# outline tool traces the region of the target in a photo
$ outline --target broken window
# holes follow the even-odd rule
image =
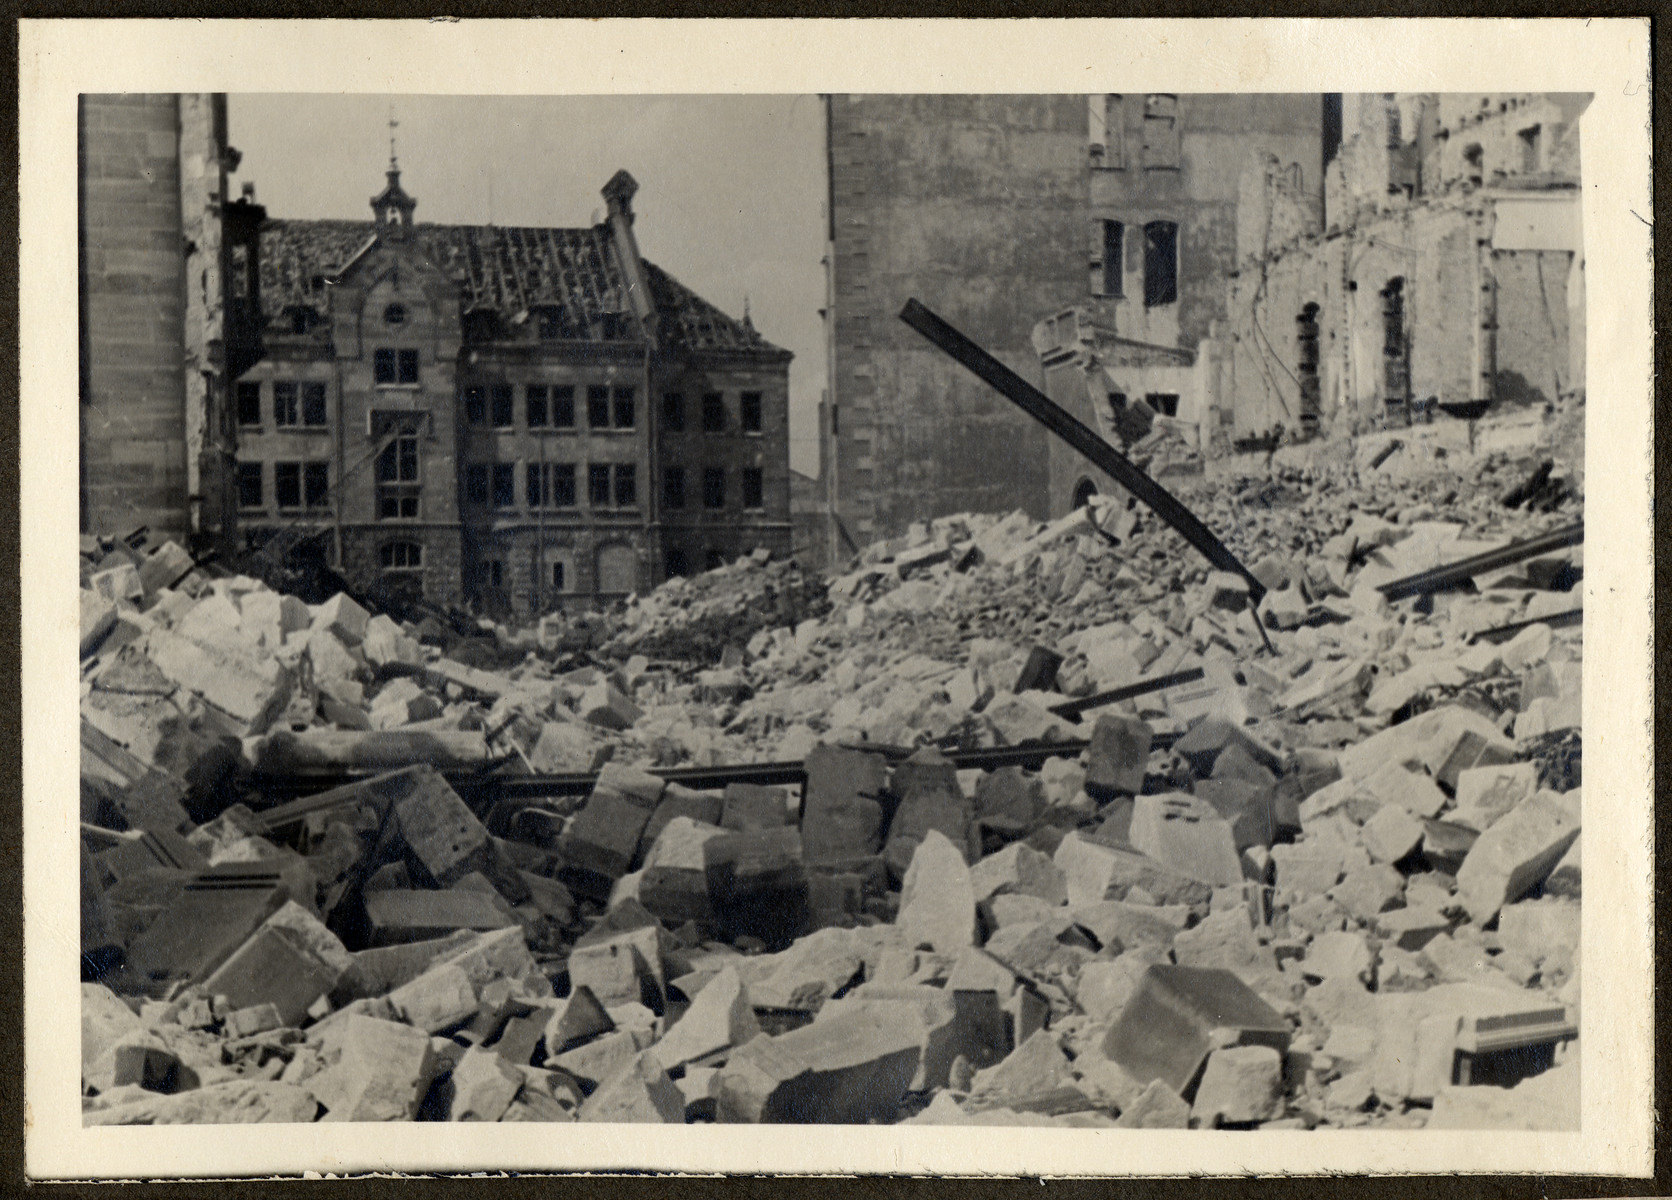
[[[496,428],[505,429],[514,426],[513,405],[513,390],[510,384],[497,383],[491,386],[490,392],[492,425]]]
[[[386,570],[411,570],[420,569],[422,565],[422,544],[410,541],[387,542],[380,547],[380,564]]]
[[[742,470],[742,504],[745,509],[762,509],[764,504],[763,471],[758,467],[747,467]]]
[[[1177,169],[1180,164],[1180,133],[1178,125],[1178,100],[1175,94],[1149,94],[1145,99],[1143,165],[1147,169]]]
[[[680,392],[664,393],[662,405],[662,423],[664,430],[671,432],[682,432],[685,426],[685,414],[684,397]]]
[[[575,424],[575,387],[571,385],[558,385],[551,388],[551,426],[555,428],[573,428]]]
[[[703,429],[705,433],[724,433],[726,428],[726,414],[723,393],[705,393],[702,398],[702,411]]]
[[[1300,386],[1299,413],[1303,431],[1310,433],[1316,432],[1321,418],[1321,388],[1319,374],[1319,304],[1308,302],[1297,317],[1297,370]]]
[[[685,472],[683,466],[668,466],[664,470],[663,506],[670,509],[681,509],[685,507]]]
[[[239,426],[253,426],[258,427],[262,424],[261,403],[261,386],[259,382],[238,382],[237,387],[237,417]]]
[[[609,506],[611,491],[610,487],[611,479],[609,464],[589,464],[588,472],[589,486],[589,504],[595,508]]]
[[[726,499],[726,474],[724,468],[710,467],[704,469],[703,484],[703,499],[705,507],[711,509],[721,509],[725,507]]]
[[[320,427],[327,425],[326,384],[310,382],[301,385],[301,419],[303,425]]]
[[[1405,315],[1404,282],[1402,277],[1395,277],[1389,281],[1381,293],[1384,330],[1384,391],[1386,404],[1392,409],[1408,404],[1410,387],[1408,349],[1405,328]]]
[[[329,468],[326,462],[309,462],[304,466],[304,505],[309,508],[321,508],[329,505]]]
[[[544,385],[528,385],[525,390],[525,418],[528,428],[540,428],[548,425],[548,388]]]
[[[515,463],[494,463],[492,470],[492,503],[495,508],[509,508],[515,506]]]
[[[1177,299],[1178,248],[1178,224],[1170,221],[1151,221],[1144,226],[1145,244],[1144,286],[1146,307],[1155,307],[1175,303]]]
[[[301,466],[300,462],[280,462],[274,464],[275,476],[275,495],[277,504],[280,509],[299,509],[302,503]]]
[[[294,426],[298,424],[298,391],[297,384],[293,382],[274,382],[274,407],[275,425],[281,427]]]
[[[761,391],[745,391],[740,394],[740,426],[744,433],[762,433],[763,408]]]
[[[1123,295],[1124,224],[1115,220],[1093,220],[1091,224],[1092,252],[1090,265],[1092,295],[1117,298]]]
[[[587,406],[589,427],[593,429],[608,429],[611,423],[610,402],[610,389],[606,386],[593,385],[587,388]]]
[[[264,507],[263,468],[261,463],[239,463],[237,467],[238,506],[242,509],[256,509]]]
[[[613,415],[615,429],[633,429],[636,423],[635,402],[635,389],[631,387],[615,387],[613,391]]]
[[[1145,395],[1145,403],[1158,414],[1169,417],[1176,417],[1180,399],[1179,394],[1165,393],[1150,393]]]
[[[1096,168],[1121,169],[1125,167],[1124,97],[1118,94],[1100,94],[1088,97],[1088,147],[1091,165]]]

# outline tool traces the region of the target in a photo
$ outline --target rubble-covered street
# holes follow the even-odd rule
[[[82,1097],[87,1124],[348,1120],[947,1123],[1203,1128],[1577,1128],[1580,980],[1580,546],[1569,546],[1390,603],[1379,587],[1582,519],[1575,421],[1557,420],[1523,451],[1417,461],[1322,442],[1287,460],[1170,485],[1265,584],[1263,637],[1243,577],[1213,570],[1144,508],[1103,497],[1048,526],[1018,514],[945,518],[872,548],[830,583],[762,553],[661,587],[610,612],[461,634],[436,621],[403,625],[342,595],[314,607],[164,546],[84,539],[82,609]],[[1131,699],[1073,705],[1123,687]]]

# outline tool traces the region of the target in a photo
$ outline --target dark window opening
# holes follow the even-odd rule
[[[551,503],[553,507],[574,507],[577,501],[576,476],[575,464],[569,463],[547,464],[551,479]]]
[[[261,400],[261,386],[259,382],[239,382],[237,386],[236,394],[237,400],[237,417],[239,426],[254,426],[259,427],[262,423]]]
[[[711,549],[706,554],[706,570],[714,570],[726,566],[726,556],[721,550]]]
[[[304,505],[310,509],[329,506],[329,471],[328,464],[323,462],[311,462],[304,465]]]
[[[397,303],[387,305],[383,314],[383,319],[388,325],[397,326],[404,325],[408,318],[408,311],[404,305]]]
[[[379,519],[418,519],[418,497],[415,493],[405,490],[385,488],[380,489],[378,515]]]
[[[1124,223],[1113,220],[1103,220],[1096,223],[1099,245],[1095,247],[1096,257],[1093,262],[1094,278],[1094,291],[1100,295],[1113,298],[1123,297]]]
[[[589,492],[589,504],[593,507],[607,507],[610,502],[610,467],[606,464],[589,464],[588,470]]]
[[[703,483],[703,496],[704,506],[711,509],[723,509],[726,502],[726,478],[724,469],[711,467],[704,470]]]
[[[745,509],[760,509],[764,507],[763,469],[756,467],[749,467],[742,470],[742,504]]]
[[[397,370],[396,357],[393,349],[379,349],[374,352],[374,384],[389,385],[396,382]]]
[[[504,570],[503,560],[493,559],[481,562],[479,566],[481,586],[491,588],[503,588]]]
[[[377,462],[377,478],[379,482],[415,482],[418,477],[417,467],[418,459],[418,439],[414,436],[395,437],[380,453]]]
[[[551,576],[553,589],[559,592],[566,590],[566,564],[562,562],[557,562],[552,564]]]
[[[571,385],[556,385],[551,390],[551,425],[555,428],[573,428],[575,424],[575,387]]]
[[[295,306],[289,310],[291,332],[296,335],[305,335],[309,330],[312,323],[312,313],[307,307]]]
[[[762,392],[741,392],[740,397],[740,426],[745,433],[762,433],[763,417]]]
[[[1319,374],[1319,304],[1309,302],[1297,317],[1297,369],[1300,385],[1300,418],[1303,429],[1309,432],[1315,431],[1321,419],[1321,384]]]
[[[548,423],[548,388],[543,385],[528,385],[525,392],[525,417],[528,428],[544,428]]]
[[[703,431],[707,433],[723,433],[726,428],[726,414],[723,393],[705,393],[702,398],[702,413]]]
[[[261,463],[242,463],[237,465],[238,505],[244,509],[256,509],[264,507],[263,468]]]
[[[1407,405],[1410,398],[1409,358],[1405,324],[1404,280],[1401,276],[1389,281],[1380,294],[1383,306],[1384,338],[1384,393],[1386,405],[1396,410]]]
[[[466,420],[469,425],[483,425],[486,421],[486,389],[478,384],[464,388],[464,403]]]
[[[512,385],[507,384],[493,384],[490,391],[492,425],[499,429],[511,428],[514,424],[513,410],[514,406]]]
[[[302,506],[301,464],[296,462],[275,463],[275,493],[277,505],[281,509],[296,509]]]
[[[1073,492],[1072,500],[1073,508],[1077,509],[1087,506],[1093,496],[1097,495],[1097,488],[1094,482],[1088,478],[1082,478],[1076,485]]]
[[[681,509],[685,507],[685,472],[683,466],[670,466],[664,469],[663,506],[670,509]]]
[[[637,504],[636,483],[636,468],[634,464],[618,464],[615,468],[615,502],[618,507],[631,507]]]
[[[633,429],[636,419],[635,406],[635,389],[631,387],[618,387],[613,390],[613,412],[614,426],[619,429]]]
[[[1156,221],[1145,224],[1145,305],[1152,308],[1177,302],[1178,244],[1178,225],[1170,221]]]
[[[485,504],[489,498],[489,473],[486,465],[478,464],[467,466],[466,477],[466,500],[472,503]]]
[[[662,405],[662,423],[664,430],[672,432],[682,432],[685,426],[685,415],[684,396],[679,393],[664,393]]]
[[[325,426],[327,421],[326,387],[324,383],[304,383],[301,388],[302,408],[302,424],[308,426]]]
[[[687,555],[683,549],[674,548],[666,550],[664,554],[664,576],[670,578],[685,576],[688,572],[688,566]]]
[[[543,309],[537,313],[537,329],[539,339],[544,341],[559,340],[563,335],[563,328],[559,311],[551,309]]]
[[[405,385],[419,383],[419,352],[415,349],[400,349],[398,353],[398,383]]]
[[[1522,155],[1522,171],[1529,173],[1538,172],[1541,168],[1540,140],[1541,126],[1536,125],[1519,132]]]
[[[515,506],[515,463],[495,463],[492,470],[492,505],[497,508],[509,508]]]
[[[610,388],[603,386],[588,386],[587,392],[588,427],[595,429],[607,429],[611,422],[610,399]]]
[[[1179,394],[1163,393],[1151,393],[1145,395],[1145,403],[1159,415],[1176,418],[1178,410],[1180,398]]]
[[[1124,393],[1116,391],[1107,392],[1107,400],[1111,416],[1115,416],[1124,411],[1127,405],[1127,397]]]
[[[422,545],[416,542],[403,541],[384,544],[380,549],[380,561],[383,568],[390,570],[401,570],[420,569],[422,565]]]
[[[281,427],[295,426],[299,423],[298,400],[298,391],[297,384],[293,382],[274,382],[274,411],[275,425]]]

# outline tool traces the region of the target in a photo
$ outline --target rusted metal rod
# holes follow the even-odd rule
[[[1563,548],[1582,543],[1584,539],[1584,523],[1579,522],[1543,535],[1379,585],[1378,589],[1389,601],[1445,590],[1459,585],[1482,573],[1548,554]]]

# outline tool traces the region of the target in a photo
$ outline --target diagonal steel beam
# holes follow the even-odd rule
[[[1584,525],[1582,521],[1546,534],[1436,568],[1379,585],[1378,589],[1388,601],[1444,590],[1459,585],[1477,575],[1519,562],[1540,557],[1570,546],[1582,543],[1584,539]]]
[[[1256,606],[1268,590],[1183,503],[1092,430],[918,301],[911,298],[900,314],[900,319],[1033,417],[1152,509],[1216,567],[1242,576],[1248,583],[1251,603]]]

